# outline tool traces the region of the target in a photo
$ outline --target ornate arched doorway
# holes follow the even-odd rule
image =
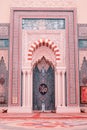
[[[45,109],[46,111],[51,110],[56,110],[57,113],[60,109],[60,106],[65,107],[65,67],[63,66],[60,67],[61,57],[60,52],[56,44],[55,44],[51,41],[46,39],[46,40],[41,39],[37,41],[33,44],[32,43],[28,51],[28,56],[27,58],[29,62],[28,63],[26,68],[23,68],[23,101],[22,105],[25,110],[26,108],[28,112],[32,112],[32,110],[42,110],[42,107],[44,103]]]
[[[42,57],[40,61],[37,63],[35,65],[33,69],[33,110],[42,110],[42,106],[44,103],[45,108],[43,109],[48,110],[54,110],[55,108],[55,84],[54,80],[55,82],[55,77],[54,68],[52,64],[48,61],[44,58],[46,57]]]

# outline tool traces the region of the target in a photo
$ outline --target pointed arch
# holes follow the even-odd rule
[[[60,53],[58,48],[57,45],[53,44],[55,43],[48,39],[39,39],[39,40],[34,42],[30,47],[28,51],[28,60],[30,60],[31,62],[32,58],[33,52],[38,48],[42,46],[46,46],[47,47],[53,51],[56,58],[56,60],[60,60]]]

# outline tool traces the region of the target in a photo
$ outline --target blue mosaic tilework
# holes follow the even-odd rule
[[[29,30],[52,30],[65,29],[65,19],[57,19],[53,18],[55,19],[51,18],[53,19],[47,19],[37,18],[39,19],[35,18],[34,19],[32,18],[33,19],[29,18],[23,18],[22,21],[22,29]]]

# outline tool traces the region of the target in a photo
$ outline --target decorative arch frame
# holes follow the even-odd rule
[[[53,51],[56,58],[56,61],[60,60],[60,52],[57,46],[56,44],[55,46],[55,43],[48,39],[39,39],[39,40],[34,42],[30,47],[28,51],[28,60],[30,60],[31,62],[32,58],[33,52],[38,48],[42,46],[45,46],[49,48]]]

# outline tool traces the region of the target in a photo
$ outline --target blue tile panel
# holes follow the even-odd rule
[[[5,48],[9,47],[9,40],[7,39],[0,39],[0,48]]]
[[[80,39],[78,43],[79,44],[79,48],[87,48],[87,39]]]

